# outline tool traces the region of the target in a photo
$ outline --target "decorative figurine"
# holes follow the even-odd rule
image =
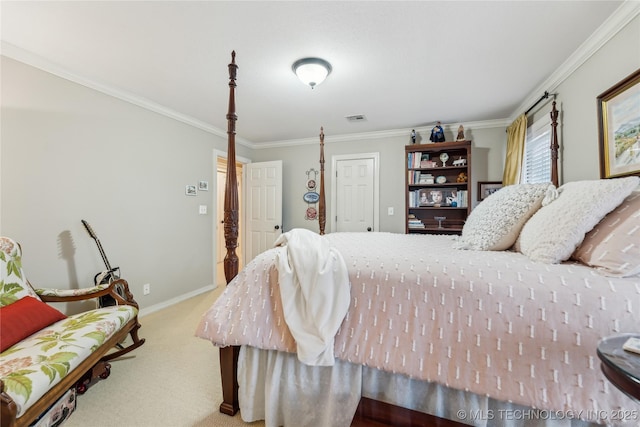
[[[416,139],[417,135],[415,130],[414,128],[411,132],[411,140],[412,142],[410,143],[414,144],[416,143]]]
[[[456,141],[460,141],[465,140],[464,131],[464,129],[462,125],[460,125],[458,129],[458,133],[457,136]]]
[[[430,141],[435,142],[444,142],[445,140],[444,132],[440,121],[438,121],[436,125],[432,130],[431,132]]]
[[[443,164],[443,167],[446,167],[446,162],[448,161],[449,157],[450,156],[446,153],[441,153],[439,157]]]
[[[465,166],[466,164],[466,159],[460,156],[459,157],[458,159],[453,161],[453,166]]]
[[[456,181],[460,183],[467,182],[468,178],[466,173],[462,172],[460,172],[456,180]]]

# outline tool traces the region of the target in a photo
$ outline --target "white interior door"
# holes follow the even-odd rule
[[[246,235],[245,249],[246,263],[257,255],[272,247],[275,241],[282,232],[282,161],[272,161],[270,162],[251,163],[245,166],[246,200]]]
[[[378,230],[378,183],[377,179],[378,159],[377,153],[334,157],[335,182],[333,186],[332,197],[332,220],[334,224],[332,230],[339,232],[362,232]]]

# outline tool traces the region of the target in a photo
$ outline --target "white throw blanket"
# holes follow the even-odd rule
[[[330,366],[334,365],[334,338],[348,310],[350,303],[350,286],[347,268],[344,260],[339,251],[329,245],[327,240],[315,233],[305,229],[294,229],[281,235],[275,242],[278,251],[276,256],[281,296],[285,320],[296,343],[298,359],[307,365]]]

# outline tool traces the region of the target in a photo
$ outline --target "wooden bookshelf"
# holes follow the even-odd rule
[[[460,234],[471,209],[471,141],[462,141],[422,144],[405,145],[406,183],[406,233],[449,234]]]

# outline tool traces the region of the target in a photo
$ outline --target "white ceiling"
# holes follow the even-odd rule
[[[619,1],[292,1],[172,1],[113,2],[1,1],[3,54],[37,64],[70,78],[186,120],[218,133],[225,134],[228,96],[228,63],[233,49],[239,66],[237,85],[238,137],[250,144],[268,143],[315,138],[323,125],[328,141],[332,136],[429,126],[436,121],[453,124],[507,119],[540,87],[623,2]],[[313,55],[330,61],[334,70],[325,82],[313,90],[299,82],[290,68],[295,59]],[[344,116],[363,114],[368,120],[351,124]]]

